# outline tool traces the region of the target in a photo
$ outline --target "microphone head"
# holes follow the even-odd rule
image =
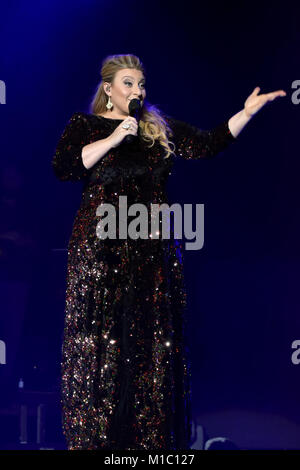
[[[141,101],[138,99],[132,99],[130,102],[128,107],[130,116],[135,118],[138,122],[140,118],[141,106]],[[123,141],[125,143],[130,143],[135,141],[136,137],[138,137],[138,135],[136,136],[130,134],[126,136]]]
[[[140,111],[141,107],[141,103],[139,99],[132,99],[129,104],[129,113],[132,117],[133,116]]]

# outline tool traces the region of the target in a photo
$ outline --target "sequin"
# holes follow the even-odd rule
[[[111,150],[90,169],[84,167],[81,156],[82,146],[110,135],[121,120],[104,118],[78,111],[72,115],[58,142],[52,161],[52,169],[60,181],[79,181],[83,183],[81,202],[76,214],[68,249],[67,280],[64,333],[61,368],[61,398],[63,417],[63,430],[69,450],[81,449],[170,450],[189,449],[191,436],[191,362],[186,337],[186,292],[183,273],[183,245],[180,240],[163,238],[100,240],[96,235],[97,218],[96,209],[101,203],[108,202],[118,210],[119,195],[127,195],[127,205],[137,202],[145,203],[151,212],[151,203],[169,203],[166,191],[167,179],[171,172],[175,157],[164,159],[164,149],[157,143],[150,149],[138,138],[129,144],[122,143]],[[214,156],[236,140],[229,131],[227,120],[211,131],[204,131],[166,115],[166,122],[173,133],[172,140],[176,147],[176,158],[195,159]]]

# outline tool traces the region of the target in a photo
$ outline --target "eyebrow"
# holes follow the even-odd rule
[[[130,76],[124,76],[121,78],[133,78],[134,80],[134,77]],[[139,81],[142,82],[140,81],[145,81],[145,78],[143,78]]]

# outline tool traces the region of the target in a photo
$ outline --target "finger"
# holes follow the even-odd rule
[[[286,92],[283,90],[277,90],[273,92],[270,93],[280,94],[282,94],[286,95]]]
[[[276,96],[286,96],[286,92],[283,90],[278,90],[274,92],[272,92],[276,94]]]
[[[137,126],[132,123],[130,123],[130,127],[127,129],[125,130],[128,132],[137,132],[138,129]]]
[[[126,124],[129,124],[130,128],[133,129],[138,127],[136,123],[133,121],[128,120],[127,119]]]
[[[260,89],[260,87],[257,87],[253,90],[252,95],[257,95],[259,93]]]
[[[268,98],[271,102],[272,101],[277,97],[281,95],[281,96],[285,96],[280,94],[282,93],[274,92],[270,92],[272,93],[268,93]]]
[[[276,90],[278,91],[268,93],[267,95],[269,100],[273,101],[276,97],[281,96],[286,96],[286,92],[283,90]]]

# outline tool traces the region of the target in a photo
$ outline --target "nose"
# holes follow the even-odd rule
[[[136,90],[133,94],[133,98],[137,98],[141,100],[142,100],[143,96],[143,95],[140,89],[139,88],[138,86],[137,91]]]

